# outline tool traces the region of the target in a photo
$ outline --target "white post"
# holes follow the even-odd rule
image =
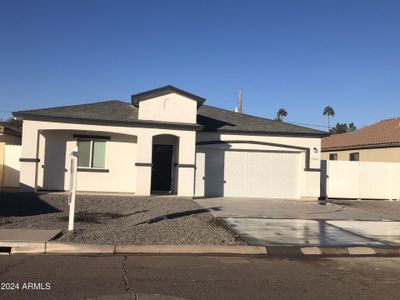
[[[76,186],[77,176],[77,160],[78,162],[77,153],[77,149],[76,147],[70,155],[71,160],[70,169],[70,185],[68,201],[69,209],[69,216],[68,231],[72,231],[74,228],[75,203]]]
[[[329,165],[331,161],[328,158],[326,161],[326,188],[325,186],[326,199],[329,199],[330,189],[329,191],[330,179],[330,165]]]

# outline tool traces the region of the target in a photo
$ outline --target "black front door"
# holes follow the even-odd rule
[[[152,178],[151,187],[152,191],[171,191],[172,175],[172,165],[173,145],[165,145],[153,144],[152,163]]]

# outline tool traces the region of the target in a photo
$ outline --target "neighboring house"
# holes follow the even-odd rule
[[[19,176],[19,170],[13,168],[13,164],[9,165],[7,162],[12,158],[6,156],[14,155],[14,153],[9,153],[10,149],[8,148],[12,145],[21,145],[21,130],[8,125],[5,123],[0,122],[0,187],[10,187],[9,181]]]
[[[327,136],[325,132],[204,105],[205,99],[171,86],[167,86],[131,96],[132,104],[114,100],[88,104],[15,112],[14,116],[23,119],[23,133],[20,186],[22,191],[44,190],[69,190],[70,153],[78,147],[78,168],[77,189],[82,191],[127,192],[143,195],[162,192],[191,197],[220,196],[289,198],[298,199],[302,197],[318,198],[320,194],[320,156],[321,136]]]
[[[336,160],[359,161],[393,162],[400,162],[400,118],[393,118],[391,119],[383,120],[377,123],[349,133],[335,134],[322,139],[322,152],[321,156],[323,160]]]

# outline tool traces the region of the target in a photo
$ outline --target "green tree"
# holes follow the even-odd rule
[[[348,128],[348,132],[352,132],[358,129],[357,128],[354,124],[353,121],[352,123],[349,123]]]
[[[10,118],[3,122],[3,123],[10,126],[10,127],[14,127],[17,128],[22,129],[22,120],[13,118]]]
[[[323,111],[323,115],[327,115],[328,117],[328,128],[330,131],[330,117],[335,115],[335,112],[332,106],[329,105],[325,107]]]
[[[336,126],[330,129],[330,133],[334,134],[338,134],[348,132],[352,132],[356,130],[357,129],[353,122],[348,124],[346,123],[337,123]]]
[[[279,121],[283,121],[283,118],[287,116],[288,115],[287,111],[284,108],[280,108],[277,113],[276,116],[276,120]]]

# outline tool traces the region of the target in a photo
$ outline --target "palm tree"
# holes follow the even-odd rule
[[[280,121],[284,120],[282,119],[288,115],[287,111],[283,108],[280,108],[277,113],[276,116],[276,120]]]
[[[325,107],[323,111],[323,115],[327,115],[328,117],[328,130],[330,130],[330,117],[335,115],[335,112],[332,106],[329,105]]]

